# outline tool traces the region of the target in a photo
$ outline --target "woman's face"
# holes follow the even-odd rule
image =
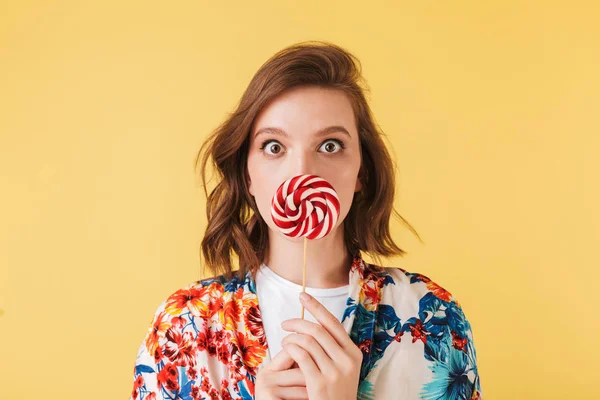
[[[272,230],[279,232],[271,217],[271,200],[277,189],[286,180],[299,174],[315,174],[329,182],[336,191],[340,200],[340,215],[334,230],[342,223],[351,206],[354,192],[361,190],[361,186],[358,175],[361,164],[361,154],[354,113],[350,102],[343,91],[312,86],[293,88],[283,93],[265,106],[257,116],[250,134],[250,142],[248,158],[249,186],[250,192],[255,199],[261,216]]]

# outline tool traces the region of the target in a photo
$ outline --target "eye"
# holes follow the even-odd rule
[[[266,148],[272,151],[275,149],[281,148],[281,144],[278,141],[274,140],[267,140],[262,143],[260,149],[262,152]],[[268,151],[267,150],[267,154],[272,155],[276,155],[280,152],[278,151],[277,150],[275,154],[273,154]],[[274,146],[270,144],[274,144],[276,146]]]
[[[338,152],[345,148],[345,147],[342,141],[337,139],[329,139],[323,143],[325,150],[326,153],[336,153]],[[331,150],[335,150],[335,146],[331,145],[328,144],[330,143],[335,143],[340,147],[339,151],[329,151]]]

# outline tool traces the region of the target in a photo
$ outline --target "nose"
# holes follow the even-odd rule
[[[291,171],[293,176],[306,174],[307,175],[313,174],[318,175],[318,171],[316,171],[316,163],[314,159],[314,155],[312,151],[305,149],[300,149],[292,158],[293,165]]]

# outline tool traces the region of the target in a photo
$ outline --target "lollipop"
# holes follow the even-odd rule
[[[304,237],[303,291],[305,291],[306,265],[306,253],[307,239],[318,239],[327,235],[333,228],[337,222],[339,216],[340,206],[338,195],[332,186],[325,180],[316,175],[298,175],[283,182],[277,190],[271,202],[271,214],[274,222],[287,237]],[[302,318],[304,318],[304,307],[302,307]]]

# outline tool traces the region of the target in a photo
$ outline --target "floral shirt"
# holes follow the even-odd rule
[[[422,274],[409,272],[397,267],[383,267],[366,263],[359,254],[354,257],[349,273],[349,295],[341,323],[353,341],[363,352],[357,398],[366,400],[413,399],[440,400],[483,399],[471,327],[458,301],[446,290]],[[133,388],[130,399],[150,400],[179,399],[254,399],[256,375],[270,360],[254,279],[248,270],[243,281],[235,274],[228,280],[223,275],[194,282],[171,294],[159,306],[138,351],[133,373]]]

